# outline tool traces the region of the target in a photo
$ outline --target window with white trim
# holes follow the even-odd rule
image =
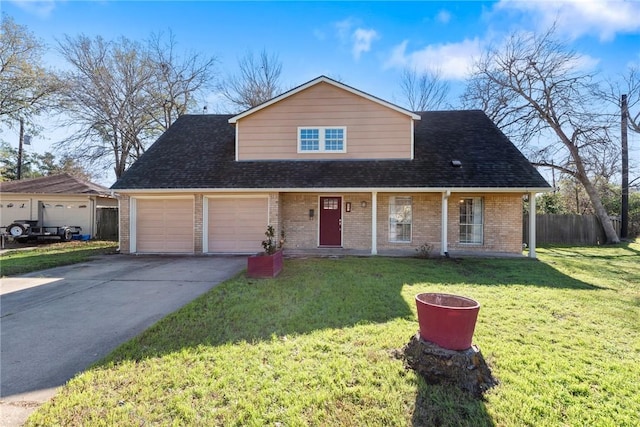
[[[479,197],[474,198],[464,198],[459,201],[460,207],[460,243],[465,244],[483,244],[483,200]]]
[[[342,153],[346,152],[346,127],[298,127],[298,153]]]
[[[412,230],[412,197],[390,197],[389,204],[389,242],[411,242]]]

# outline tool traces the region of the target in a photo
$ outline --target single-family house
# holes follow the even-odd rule
[[[412,112],[337,81],[321,76],[238,115],[182,115],[112,187],[120,196],[120,248],[123,253],[178,253],[201,254],[259,252],[267,224],[286,234],[286,252],[375,254],[414,253],[416,248],[428,243],[436,253],[472,252],[522,254],[523,197],[528,197],[535,213],[535,194],[550,190],[548,183],[482,111],[446,111]],[[534,243],[530,256],[536,256]]]
[[[118,202],[112,191],[103,186],[64,173],[56,175],[10,181],[0,182],[0,225],[3,230],[15,220],[27,220],[38,221],[41,226],[51,227],[68,226],[80,226],[83,234],[95,237],[97,230],[97,209],[104,207],[117,208]]]

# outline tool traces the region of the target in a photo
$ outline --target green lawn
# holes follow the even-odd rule
[[[48,268],[77,263],[85,261],[96,255],[115,253],[117,249],[118,243],[111,241],[71,241],[49,244],[44,244],[33,247],[24,246],[18,250],[10,250],[0,256],[0,277],[23,274]]]
[[[352,426],[460,425],[538,426],[638,426],[640,411],[640,243],[615,246],[584,248],[539,248],[539,262],[527,259],[434,259],[362,258],[285,260],[285,271],[275,280],[250,280],[241,275],[222,284],[117,350],[106,360],[70,381],[53,400],[33,414],[27,425],[93,426],[97,425]],[[427,385],[393,355],[417,330],[414,295],[432,291],[452,293],[473,297],[482,304],[474,338],[501,384],[489,391],[484,401],[475,400],[451,387]]]

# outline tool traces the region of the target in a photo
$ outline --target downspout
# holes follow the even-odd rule
[[[448,256],[448,243],[447,239],[448,231],[448,200],[451,194],[451,190],[447,190],[442,193],[441,221],[441,247],[440,256]]]
[[[377,192],[372,190],[372,199],[371,208],[372,212],[371,217],[371,231],[372,235],[371,240],[371,255],[377,255]]]
[[[536,259],[536,200],[535,193],[529,193],[529,255],[528,253],[529,258]]]

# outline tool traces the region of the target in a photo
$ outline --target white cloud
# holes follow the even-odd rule
[[[526,14],[527,19],[533,19],[544,28],[548,28],[552,23],[556,22],[559,31],[575,39],[586,34],[595,34],[603,41],[612,40],[617,33],[626,33],[640,30],[640,2],[635,1],[585,0],[564,0],[560,2],[552,1],[533,1],[501,0],[496,6],[495,10],[514,11]]]
[[[336,31],[336,37],[340,40],[342,44],[351,46],[351,51],[355,60],[359,59],[362,53],[371,51],[372,42],[380,38],[378,32],[373,29],[367,29],[359,27],[355,28],[359,23],[353,18],[347,18],[334,24]]]
[[[56,7],[56,3],[60,3],[60,0],[10,0],[13,4],[17,6],[27,12],[35,15],[41,18],[47,18],[52,12]]]
[[[436,20],[441,23],[446,24],[451,20],[451,13],[446,10],[441,10],[436,16]]]
[[[408,43],[407,39],[394,48],[385,64],[385,68],[403,68],[407,67],[419,71],[439,71],[441,75],[444,79],[455,80],[462,80],[468,77],[474,59],[480,55],[482,47],[480,40],[477,38],[471,40],[467,39],[457,43],[447,43],[443,44],[429,45],[419,50],[411,52],[407,52]]]
[[[359,28],[354,31],[352,37],[353,41],[353,45],[352,52],[355,59],[358,60],[363,52],[367,52],[370,51],[372,42],[380,37],[375,30],[371,29],[365,29]]]

